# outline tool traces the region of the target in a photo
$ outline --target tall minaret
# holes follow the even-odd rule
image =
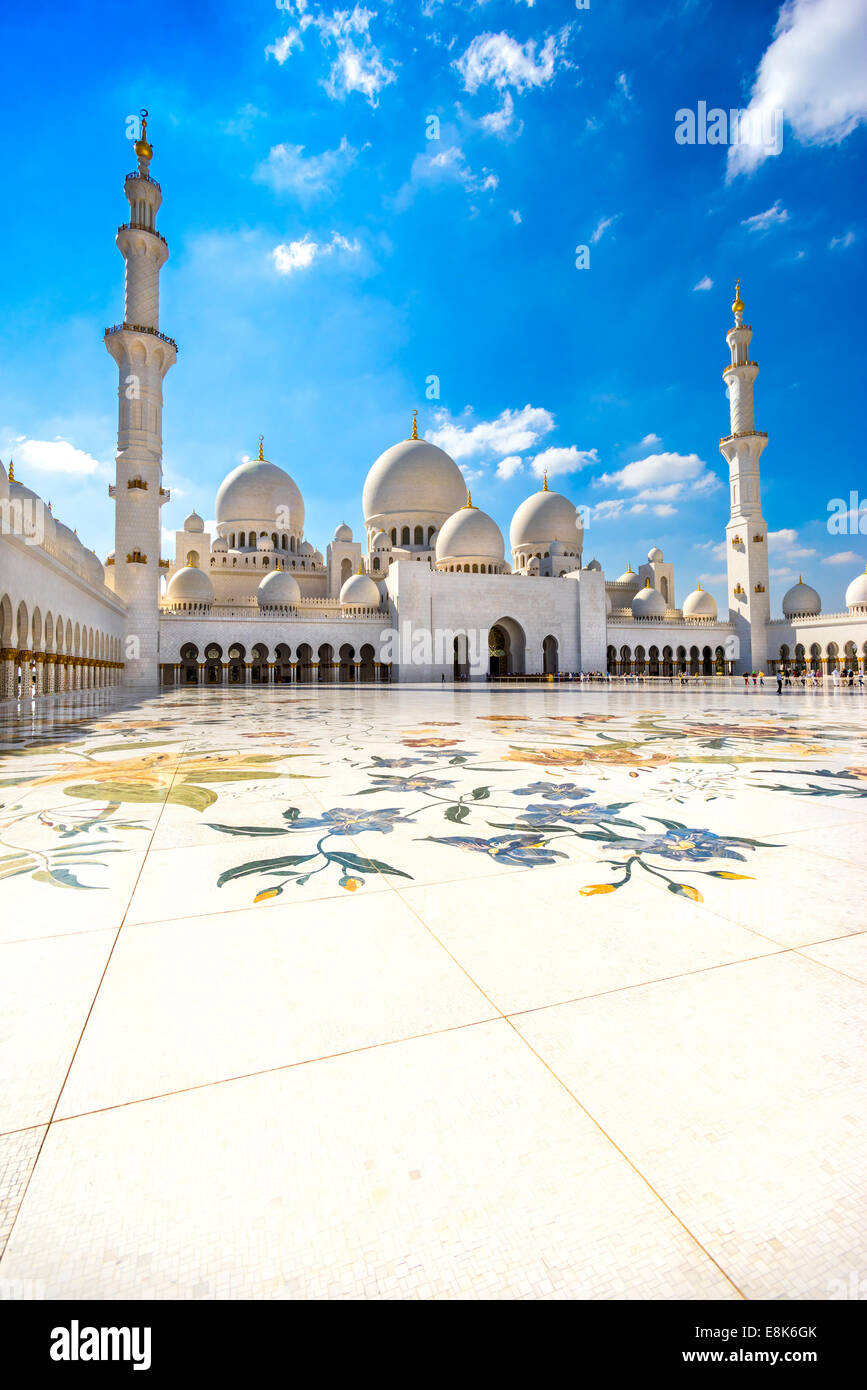
[[[735,668],[740,671],[767,670],[767,625],[769,618],[767,526],[761,511],[759,460],[768,440],[768,434],[754,429],[753,385],[759,366],[748,358],[753,328],[743,323],[744,304],[741,299],[738,280],[732,308],[736,324],[725,335],[731,354],[731,363],[723,371],[730,404],[731,433],[720,440],[720,451],[729,463],[730,493],[730,520],[726,528],[726,542],[729,612],[740,642],[740,656]]]
[[[125,177],[125,193],[130,205],[130,220],[118,229],[116,241],[125,261],[125,305],[123,322],[105,331],[105,345],[119,368],[116,482],[109,490],[116,503],[114,589],[127,604],[126,647],[124,654],[124,685],[154,685],[158,682],[160,545],[160,509],[170,496],[162,487],[162,380],[176,360],[176,344],[159,331],[159,274],[168,257],[168,245],[154,225],[161,200],[160,185],[150,177],[149,168],[153,150],[147,139],[147,111],[142,112],[141,136],[134,146],[139,168]]]

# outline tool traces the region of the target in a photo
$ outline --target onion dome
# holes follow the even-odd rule
[[[853,610],[867,609],[867,567],[863,573],[857,576],[852,580],[846,590],[845,601],[848,609]]]
[[[374,533],[370,544],[373,551],[385,551],[391,549],[392,543],[388,534],[384,530],[379,530]]]
[[[298,548],[298,554],[303,557],[312,557],[315,553],[313,545],[308,541],[303,541]]]
[[[273,530],[281,517],[279,529],[290,529],[299,534],[303,529],[305,511],[300,491],[290,475],[274,464],[264,459],[260,442],[259,458],[241,464],[227,475],[220,486],[216,500],[216,520],[219,527]],[[290,518],[290,525],[286,525],[285,516]]]
[[[168,583],[166,594],[166,602],[173,606],[209,605],[213,602],[214,591],[208,574],[199,567],[188,563],[186,567],[177,570]]]
[[[716,620],[718,615],[717,605],[712,595],[703,590],[699,581],[695,590],[690,593],[684,601],[682,609],[683,618],[690,619],[705,618]]]
[[[257,588],[257,602],[261,609],[273,607],[287,607],[299,604],[301,597],[300,587],[294,576],[288,571],[278,568],[265,575]]]
[[[445,521],[439,531],[436,541],[436,561],[438,566],[453,563],[475,562],[500,566],[504,560],[504,540],[497,524],[490,516],[473,505],[468,490],[466,504]]]
[[[663,562],[664,558],[663,553],[659,547],[652,547],[648,554],[648,562],[652,564],[655,563]]]
[[[653,618],[664,617],[666,612],[666,603],[659,591],[652,587],[648,578],[644,588],[639,590],[634,596],[631,603],[632,615],[636,618]]]
[[[204,522],[197,512],[193,511],[184,521],[184,531],[188,533],[200,533],[204,532]]]
[[[621,583],[630,583],[636,585],[640,582],[637,574],[631,570],[631,563],[628,567],[627,571],[621,574],[616,582]]]
[[[380,590],[371,577],[362,571],[346,579],[340,591],[339,600],[342,606],[363,607],[378,607],[381,600]]]
[[[788,590],[783,597],[782,608],[785,617],[814,616],[821,612],[821,598],[817,591],[809,585],[804,584],[799,575],[799,582]]]
[[[601,572],[602,566],[600,562],[594,557],[585,567],[588,571]]]
[[[414,513],[438,516],[443,521],[461,508],[466,494],[466,485],[457,464],[443,449],[418,437],[414,419],[412,437],[389,447],[373,464],[366,478],[363,491],[363,510],[365,523],[392,517],[411,519]]]
[[[222,536],[217,536],[211,544],[211,553],[226,553],[228,550],[228,542],[226,538]]]
[[[581,517],[575,506],[563,495],[548,489],[546,475],[542,489],[524,500],[514,513],[510,527],[510,544],[513,551],[525,546],[548,546],[555,541],[563,542],[568,551],[575,553],[581,550],[583,538],[583,525]]]
[[[351,528],[343,521],[335,530],[333,538],[334,542],[352,542],[353,538],[353,534]]]
[[[260,535],[257,539],[256,547],[258,552],[271,552],[274,548],[273,542],[270,536],[266,535]]]

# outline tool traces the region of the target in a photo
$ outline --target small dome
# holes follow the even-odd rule
[[[212,543],[211,548],[212,553],[224,553],[228,551],[228,542],[224,536],[217,536]]]
[[[443,524],[436,538],[436,560],[439,565],[454,561],[473,561],[501,565],[504,560],[504,541],[498,526],[490,516],[472,505],[469,494],[467,504],[451,516]]]
[[[791,587],[785,594],[782,601],[782,609],[785,617],[812,616],[818,615],[821,610],[821,600],[817,591],[799,578],[798,584]]]
[[[595,557],[587,564],[586,568],[588,571],[601,572],[602,568],[601,564]]]
[[[387,533],[382,530],[378,530],[373,536],[371,543],[371,548],[376,551],[387,550],[391,548],[392,543]]]
[[[264,534],[259,536],[258,536],[256,544],[257,552],[268,552],[273,551],[274,545],[270,536]]]
[[[313,556],[315,552],[312,544],[308,541],[303,541],[298,548],[298,555],[306,557]]]
[[[344,583],[340,591],[340,603],[345,606],[378,607],[381,599],[380,590],[371,577],[364,573],[358,573],[348,578]]]
[[[655,563],[662,562],[664,559],[663,553],[659,547],[652,547],[648,554],[648,562],[652,564]]]
[[[652,587],[648,579],[644,588],[639,590],[632,599],[631,607],[633,616],[637,618],[662,617],[666,614],[666,603],[659,591]]]
[[[25,537],[37,540],[40,545],[43,539],[56,539],[56,523],[48,507],[40,496],[14,478],[8,484],[8,501],[14,505],[10,508],[9,525],[14,528],[20,527]],[[73,549],[78,563],[82,563],[81,544],[75,536]]]
[[[580,551],[583,538],[583,525],[580,514],[568,498],[545,487],[524,500],[514,513],[510,527],[510,543],[513,550],[526,546],[547,546],[554,541],[563,542],[569,551]]]
[[[176,571],[169,581],[166,594],[167,602],[171,604],[196,604],[207,605],[213,602],[214,594],[212,585],[207,573],[197,566],[189,565]]]
[[[859,609],[867,607],[867,567],[864,573],[857,575],[851,582],[847,588],[845,598],[847,609]]]
[[[322,552],[316,548],[313,553],[313,558],[314,562],[320,565],[324,563]]]
[[[286,570],[274,569],[262,579],[257,590],[257,601],[260,608],[279,606],[292,606],[298,603],[301,597],[300,587],[294,576]]]
[[[202,533],[204,530],[204,521],[194,510],[184,521],[184,531],[190,533]]]
[[[631,564],[627,570],[619,576],[617,582],[620,583],[631,583],[637,586],[640,581],[638,575],[631,570]]]
[[[696,589],[689,594],[683,603],[682,612],[684,618],[707,618],[716,620],[718,615],[717,605],[712,595],[702,589],[699,582]]]
[[[334,542],[352,542],[353,538],[353,534],[351,528],[343,521],[335,530],[333,538]]]
[[[414,513],[438,513],[445,519],[461,507],[466,495],[466,485],[458,466],[444,450],[424,440],[416,438],[401,441],[385,451],[373,464],[366,478],[363,491],[363,509],[365,521],[388,516],[410,516]]]

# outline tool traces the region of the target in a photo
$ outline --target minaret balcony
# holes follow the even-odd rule
[[[758,371],[758,363],[751,360],[747,360],[742,362],[728,364],[723,370],[722,374],[723,378],[730,372],[742,368],[754,368]]]
[[[756,533],[752,538],[754,543],[763,543],[765,539],[764,535],[760,533]]]
[[[146,232],[160,240],[167,247],[168,244],[165,237],[154,228],[143,223],[135,222],[129,222],[120,225],[117,230],[117,235],[126,230],[133,230]]]
[[[744,543],[742,538],[738,534],[732,538],[731,543],[733,547],[738,547],[743,546]]]
[[[728,435],[720,437],[720,445],[728,442],[732,440],[742,438],[755,437],[768,439],[768,431],[748,430],[735,432]]]
[[[161,558],[159,562],[159,567],[162,569],[167,569],[171,567],[171,561]]]
[[[154,337],[172,347],[177,351],[177,344],[172,338],[153,327],[126,322],[122,322],[106,328],[104,332],[104,339],[124,331],[138,333],[143,333]]]
[[[759,593],[765,593],[765,587],[762,583],[757,583],[754,588],[754,592]]]
[[[114,499],[116,496],[116,489],[114,484],[108,484],[108,494],[110,498]]]
[[[125,183],[136,180],[140,180],[152,185],[156,190],[161,191],[161,185],[148,174],[140,170],[135,170],[126,174],[124,181]]]
[[[170,500],[171,494],[170,490],[160,487],[159,491],[160,507]]]
[[[127,554],[127,563],[146,564],[147,562],[147,556],[141,553],[138,549],[134,549],[132,552]]]
[[[142,479],[137,477],[126,480],[128,489],[148,490],[148,482]]]

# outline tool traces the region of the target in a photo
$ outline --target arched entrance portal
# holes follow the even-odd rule
[[[547,675],[557,675],[559,670],[558,657],[558,643],[556,638],[550,635],[544,638],[543,645],[543,673]]]
[[[499,677],[524,674],[525,637],[522,627],[512,618],[501,618],[489,629],[489,669],[491,677]]]

